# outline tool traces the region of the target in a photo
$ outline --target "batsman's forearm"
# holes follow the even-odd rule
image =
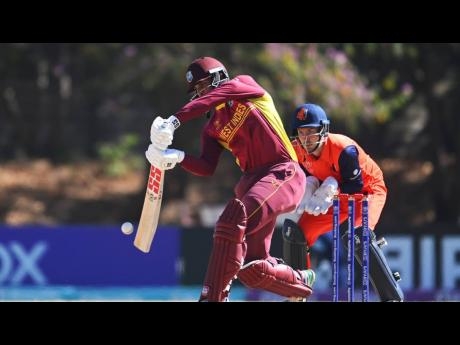
[[[182,168],[191,173],[198,176],[210,176],[214,174],[217,165],[213,165],[209,162],[204,159],[191,156],[186,154],[183,161],[179,164]]]

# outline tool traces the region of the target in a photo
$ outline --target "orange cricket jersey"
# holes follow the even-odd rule
[[[352,139],[344,135],[339,134],[329,133],[328,137],[323,147],[320,157],[316,157],[307,153],[297,140],[293,141],[293,146],[298,157],[299,162],[305,169],[310,174],[316,177],[322,182],[329,176],[333,176],[338,181],[339,189],[343,180],[341,174],[339,164],[339,157],[343,150],[348,146],[353,145],[357,148],[359,161],[363,182],[363,187],[360,193],[369,194],[369,228],[373,230],[378,222],[386,200],[387,189],[384,180],[383,174],[380,168],[374,160]],[[304,212],[298,223],[304,234],[308,244],[312,246],[319,236],[332,230],[332,207],[330,207],[327,214],[315,216]],[[361,204],[356,201],[355,214],[355,227],[361,226],[362,222],[361,215]],[[340,205],[340,223],[347,221],[347,203],[342,201]]]

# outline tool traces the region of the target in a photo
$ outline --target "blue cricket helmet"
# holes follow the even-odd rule
[[[295,136],[297,135],[297,129],[306,127],[321,128],[321,133],[327,136],[327,134],[329,131],[329,126],[330,122],[323,108],[316,104],[306,103],[308,104],[303,104],[297,107],[293,115],[292,128],[292,135]]]

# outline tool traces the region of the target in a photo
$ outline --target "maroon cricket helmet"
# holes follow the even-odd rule
[[[200,57],[192,62],[187,69],[186,75],[186,79],[188,83],[188,93],[193,92],[196,84],[200,81],[210,76],[214,76],[210,85],[216,87],[225,81],[229,81],[229,76],[227,71],[225,67],[221,62],[214,58],[210,57]]]

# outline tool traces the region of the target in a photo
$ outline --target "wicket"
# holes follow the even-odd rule
[[[347,245],[348,249],[347,256],[347,298],[348,302],[354,302],[354,265],[355,231],[354,227],[355,221],[355,200],[361,201],[362,211],[362,230],[363,228],[362,243],[363,250],[362,257],[362,302],[369,302],[369,241],[370,239],[368,217],[368,196],[361,194],[339,194],[333,198],[333,269],[332,276],[333,298],[333,302],[339,302],[339,268],[340,236],[339,232],[340,222],[340,199],[348,199],[348,232]]]

